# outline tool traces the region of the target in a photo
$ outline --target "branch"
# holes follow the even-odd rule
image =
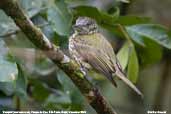
[[[13,19],[16,24],[23,32],[27,37],[35,46],[43,51],[49,59],[50,59],[60,68],[67,74],[73,82],[79,89],[81,92],[86,98],[91,106],[95,109],[98,114],[116,114],[110,106],[106,101],[97,88],[96,88],[86,79],[84,75],[81,71],[77,64],[72,60],[67,57],[61,50],[53,45],[46,37],[41,31],[41,30],[34,25],[24,13],[20,8],[17,2],[16,1],[18,0],[1,0],[0,3],[0,8],[3,9],[4,12]]]

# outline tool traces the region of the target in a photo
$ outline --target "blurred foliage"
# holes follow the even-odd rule
[[[169,49],[171,49],[171,39],[168,33],[169,31],[168,29],[163,27],[159,25],[149,24],[142,24],[138,25],[134,25],[126,27],[127,30],[132,39],[134,40],[138,43],[143,44],[143,41],[141,41],[145,38],[151,39],[163,46]]]
[[[123,69],[125,69],[128,63],[130,50],[131,47],[129,47],[129,43],[127,42],[125,42],[125,43],[118,53],[117,56],[118,60],[119,60],[121,65]]]
[[[48,22],[50,22],[54,30],[55,31],[60,35],[64,36],[68,36],[69,34],[72,22],[72,16],[67,8],[67,7],[66,3],[62,0],[56,0],[54,5],[53,5],[49,8],[48,9],[47,14]]]
[[[5,60],[1,57],[0,62],[0,67],[1,77],[0,78],[1,82],[9,82],[15,80],[17,77],[16,76],[18,72],[16,64],[14,63],[9,62]]]
[[[143,69],[150,65],[153,65],[157,63],[162,59],[164,51],[162,51],[171,49],[171,33],[168,28],[158,24],[154,24],[150,18],[145,17],[128,15],[124,16],[120,15],[119,2],[129,2],[126,0],[111,0],[116,2],[107,9],[99,8],[93,1],[87,0],[19,0],[20,5],[36,26],[40,28],[50,41],[62,48],[67,55],[68,38],[72,32],[72,25],[78,16],[87,16],[95,19],[100,27],[108,31],[111,37],[107,38],[112,42],[118,42],[117,40],[124,42],[125,43],[114,43],[119,46],[112,45],[114,47],[121,47],[118,52],[117,56],[123,69],[127,72],[128,77],[132,82],[136,83],[139,78],[139,73]],[[39,107],[39,109],[64,110],[88,110],[89,112],[93,112],[91,108],[87,108],[87,104],[79,91],[65,74],[43,55],[41,51],[36,49],[35,47],[19,29],[11,19],[2,11],[0,11],[0,105],[6,109],[17,108],[12,104],[19,105],[20,110],[25,109],[35,109]],[[96,78],[96,81],[90,78],[90,80],[101,84],[100,86],[105,85],[102,88],[108,87],[102,78]],[[111,97],[113,89],[104,89],[106,95]],[[121,25],[125,29],[125,33],[119,29],[118,25]],[[12,103],[4,102],[4,98],[13,102]],[[129,92],[125,92],[125,97]],[[129,35],[129,39],[125,37]],[[121,90],[125,90],[125,88],[121,88]],[[108,98],[111,100],[114,98]],[[121,102],[125,102],[123,99]]]
[[[134,47],[131,47],[130,52],[128,66],[128,71],[127,75],[128,73],[128,77],[132,82],[136,83],[138,77],[139,71],[139,65],[137,55]]]

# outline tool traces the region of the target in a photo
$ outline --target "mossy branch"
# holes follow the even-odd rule
[[[23,32],[27,37],[34,45],[45,53],[49,59],[50,59],[60,68],[67,74],[73,82],[79,89],[81,92],[86,98],[91,106],[95,109],[98,114],[116,114],[114,111],[106,101],[97,88],[96,88],[85,78],[83,73],[80,70],[80,69],[76,63],[65,55],[64,54],[61,50],[53,45],[41,31],[41,30],[34,25],[31,20],[27,17],[19,6],[17,2],[17,0],[1,0],[0,3],[0,7],[7,15],[11,17],[16,24]]]

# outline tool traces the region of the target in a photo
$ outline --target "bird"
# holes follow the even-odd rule
[[[116,56],[112,46],[109,42],[99,31],[98,26],[95,20],[89,17],[86,17],[82,16],[77,18],[75,23],[73,26],[74,31],[73,33],[69,38],[69,44],[68,49],[69,47],[69,52],[71,56],[78,64],[83,72],[86,74],[87,70],[93,69],[97,72],[103,74],[113,85],[117,87],[116,81],[115,80],[115,76],[124,82],[138,94],[138,95],[143,96],[143,95],[139,89],[128,79],[123,70]]]

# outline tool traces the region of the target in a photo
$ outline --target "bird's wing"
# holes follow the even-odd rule
[[[117,85],[116,84],[113,78],[113,74],[117,74],[115,75],[122,80],[129,86],[134,90],[140,95],[142,95],[140,91],[126,78],[120,65],[118,60],[117,59],[115,55],[112,47],[108,41],[102,36],[104,35],[97,34],[94,36],[90,36],[92,37],[86,36],[83,37],[85,38],[77,38],[82,40],[78,40],[75,44],[74,42],[74,46],[77,51],[80,55],[82,57],[95,69],[103,74],[115,85]],[[98,41],[93,41],[93,39],[95,39]],[[96,38],[91,38],[94,37]],[[91,44],[92,43],[94,44]]]
[[[101,49],[102,47],[100,48],[96,45],[89,45],[89,42],[86,42],[86,40],[80,40],[74,43],[74,45],[75,49],[85,61],[86,62],[90,64],[94,69],[103,74],[116,86],[116,82],[115,84],[113,77],[112,79],[112,74],[115,72],[113,66],[113,64],[109,59],[108,55]]]
[[[102,40],[103,39],[103,43],[101,43],[107,47],[103,48],[104,52],[106,52],[106,53],[110,59],[109,59],[113,64],[112,65],[114,66],[115,72],[114,72],[116,76],[124,82],[130,87],[137,93],[141,96],[143,97],[143,95],[136,87],[131,81],[127,79],[125,73],[123,71],[123,69],[122,69],[120,64],[113,51],[113,49],[111,45],[110,46],[109,42],[106,42],[108,41],[104,39],[106,38],[103,38],[103,35],[99,35],[99,38],[100,36]]]

